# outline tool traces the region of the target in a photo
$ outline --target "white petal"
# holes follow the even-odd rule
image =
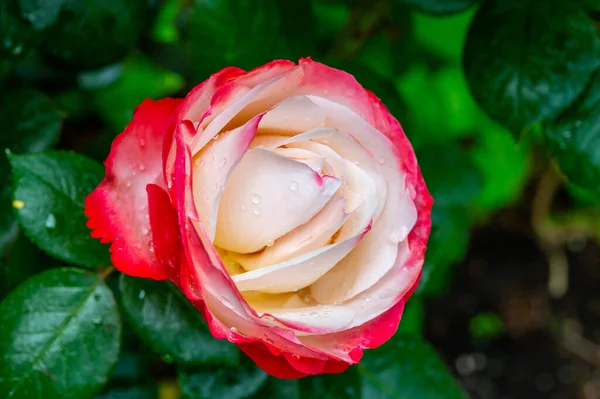
[[[221,248],[240,253],[248,253],[258,251],[268,244],[309,220],[321,210],[339,187],[341,183],[339,179],[329,176],[321,176],[305,164],[287,158],[265,149],[256,148],[248,151],[233,172],[226,187],[220,203],[216,229],[215,244]]]
[[[272,151],[278,154],[302,163],[306,164],[318,173],[321,174],[325,161],[325,157],[316,154],[310,151],[302,149],[296,148],[276,148],[272,150]],[[334,174],[329,174],[337,177],[339,177]]]
[[[345,222],[347,215],[344,211],[345,200],[339,196],[331,199],[325,207],[307,223],[298,227],[275,241],[273,246],[265,248],[265,250],[256,254],[239,254],[231,253],[231,257],[237,261],[245,270],[253,270],[280,263],[318,249],[328,244],[331,238],[340,228]]]
[[[312,294],[319,303],[342,302],[354,297],[373,286],[397,264],[398,244],[403,241],[415,224],[417,217],[416,209],[409,192],[405,191],[404,177],[399,161],[394,153],[394,147],[390,140],[348,108],[319,97],[309,97],[324,109],[327,115],[327,125],[349,133],[377,159],[387,185],[387,196],[379,217],[373,225],[372,229],[349,255],[311,287]],[[336,143],[331,144],[339,153],[345,150]],[[363,168],[372,177],[367,167]],[[380,188],[374,178],[379,193]],[[360,166],[364,167],[361,160]]]
[[[288,135],[303,132],[318,127],[324,126],[326,117],[324,111],[305,96],[295,96],[284,99],[272,109],[266,113],[259,126],[259,130],[263,132],[267,131],[271,134]]]
[[[337,240],[340,241],[353,236],[364,230],[372,221],[378,206],[378,201],[375,183],[364,170],[350,161],[346,161],[346,165],[348,172],[348,189],[346,196],[348,202],[357,201],[357,196],[360,201],[359,207],[350,205],[346,212],[353,212],[342,228]]]
[[[341,242],[333,244],[294,258],[288,261],[274,265],[265,267],[233,276],[232,278],[240,291],[257,290],[264,292],[271,293],[293,292],[308,286],[313,283],[334,266],[355,247],[360,239],[360,235]]]
[[[194,201],[200,220],[205,226],[211,241],[214,240],[219,203],[228,178],[247,150],[255,134],[259,119],[257,118],[237,129],[221,134],[217,140],[213,140],[198,153],[194,158],[192,178],[192,185],[194,193]]]

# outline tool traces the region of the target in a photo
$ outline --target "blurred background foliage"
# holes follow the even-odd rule
[[[296,60],[306,56],[352,73],[360,83],[375,93],[401,122],[415,149],[434,202],[431,236],[421,283],[407,308],[397,336],[380,349],[369,351],[360,365],[339,376],[323,376],[290,383],[269,378],[226,343],[213,341],[194,310],[168,286],[112,276],[105,278],[122,306],[123,319],[121,352],[108,384],[97,399],[178,398],[368,398],[435,399],[473,398],[600,398],[600,320],[600,296],[587,293],[598,291],[600,220],[600,3],[596,0],[121,0],[1,0],[0,11],[0,146],[11,150],[8,158],[0,158],[0,297],[4,297],[28,277],[53,267],[73,264],[92,268],[109,264],[105,254],[88,239],[82,212],[67,223],[64,214],[80,207],[86,192],[73,192],[56,203],[49,214],[40,189],[30,180],[28,164],[61,171],[43,176],[47,185],[69,184],[59,180],[85,181],[89,192],[101,177],[101,171],[89,162],[105,160],[114,137],[127,125],[136,106],[146,98],[182,96],[212,73],[231,64],[248,70],[277,58]],[[529,308],[525,323],[548,339],[557,359],[535,362],[536,351],[527,352],[513,310]],[[39,202],[37,212],[25,212],[13,195],[12,185]],[[52,148],[72,150],[92,159],[65,154],[41,158],[10,155],[40,152]],[[90,398],[105,385],[100,381],[80,391]],[[509,368],[521,361],[529,366],[515,377]],[[514,279],[520,293],[526,292],[523,306],[514,292]],[[568,263],[582,263],[574,279]],[[593,302],[590,314],[573,310]],[[586,259],[572,259],[570,252],[585,253]],[[551,371],[538,371],[549,362],[554,365]],[[178,304],[166,312],[164,302]],[[462,390],[450,374],[460,376]],[[61,248],[66,241],[76,249]],[[20,303],[11,293],[10,304]],[[438,356],[422,335],[440,352]]]

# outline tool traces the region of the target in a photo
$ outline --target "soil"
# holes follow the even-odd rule
[[[473,399],[600,399],[600,347],[594,343],[600,341],[600,247],[593,241],[575,240],[566,248],[569,265],[569,285],[567,293],[559,299],[552,299],[547,290],[548,268],[546,258],[528,232],[516,232],[503,226],[502,215],[497,215],[496,222],[492,221],[483,228],[473,231],[470,250],[465,260],[457,268],[454,282],[448,293],[427,303],[425,335],[440,352]],[[498,336],[486,339],[472,337],[469,325],[473,317],[483,313],[494,313],[502,320],[503,330]]]

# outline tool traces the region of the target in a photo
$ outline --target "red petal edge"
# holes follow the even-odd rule
[[[151,183],[163,184],[161,159],[163,138],[176,108],[182,100],[165,99],[158,101],[146,100],[136,108],[132,121],[118,137],[113,141],[110,153],[105,163],[106,171],[103,181],[85,200],[85,213],[89,219],[87,225],[92,230],[91,237],[99,238],[102,243],[110,243],[111,261],[118,270],[132,276],[162,280],[168,278],[168,274],[153,252],[151,240],[146,186]]]

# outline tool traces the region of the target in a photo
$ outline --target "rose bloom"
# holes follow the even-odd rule
[[[397,330],[406,301],[418,284],[430,228],[431,200],[411,146],[400,125],[376,96],[362,87],[351,75],[305,58],[297,63],[277,60],[249,72],[233,67],[223,69],[195,88],[183,99],[145,100],[136,110],[132,121],[114,141],[106,162],[106,177],[85,201],[92,236],[111,244],[112,261],[118,270],[132,276],[173,281],[204,317],[213,336],[234,343],[268,373],[279,378],[295,378],[316,374],[341,372],[359,361],[365,348],[375,348],[388,340]]]

